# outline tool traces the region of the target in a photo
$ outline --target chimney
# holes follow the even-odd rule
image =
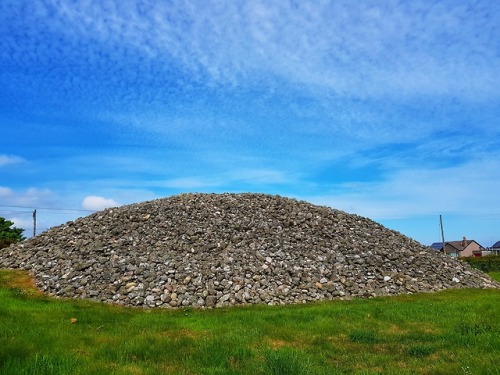
[[[465,236],[464,236],[461,244],[464,249],[467,245],[467,240]]]

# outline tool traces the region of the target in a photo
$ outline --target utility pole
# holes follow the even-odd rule
[[[37,236],[36,235],[36,208],[33,212],[33,237]]]
[[[444,232],[443,228],[442,215],[440,215],[440,224],[441,234],[443,250],[442,249],[443,253],[445,253],[445,247]]]

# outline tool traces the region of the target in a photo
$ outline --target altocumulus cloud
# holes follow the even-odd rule
[[[91,195],[93,196],[88,196],[83,199],[82,203],[82,207],[87,210],[93,210],[97,211],[102,210],[106,208],[119,206],[120,204],[115,201],[115,200],[98,196],[95,196]]]

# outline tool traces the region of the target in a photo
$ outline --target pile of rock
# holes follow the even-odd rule
[[[32,272],[40,288],[50,295],[74,298],[86,298],[125,305],[155,307],[215,307],[242,304],[285,304],[342,298],[363,297],[434,291],[458,287],[500,287],[498,283],[464,263],[434,251],[401,234],[387,229],[368,219],[336,210],[282,197],[258,194],[184,194],[178,196],[105,210],[52,229],[36,237],[0,251],[0,268],[23,268]]]

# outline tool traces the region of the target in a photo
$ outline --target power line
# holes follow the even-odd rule
[[[13,208],[25,208],[23,209],[32,208],[41,209],[45,210],[62,211],[85,212],[96,212],[96,210],[77,209],[73,208],[53,208],[43,207],[29,206],[25,206],[5,205],[0,205],[0,207]]]
[[[12,214],[21,215],[32,214],[32,211],[0,211],[0,215],[14,215]]]
[[[412,215],[390,216],[367,216],[374,220],[406,220],[423,219],[434,218],[440,214],[435,214],[417,215],[419,214],[411,216]],[[500,213],[496,214],[495,213],[485,214],[469,214],[471,213],[464,214],[460,214],[443,214],[448,218],[476,218],[495,219],[500,218]]]

